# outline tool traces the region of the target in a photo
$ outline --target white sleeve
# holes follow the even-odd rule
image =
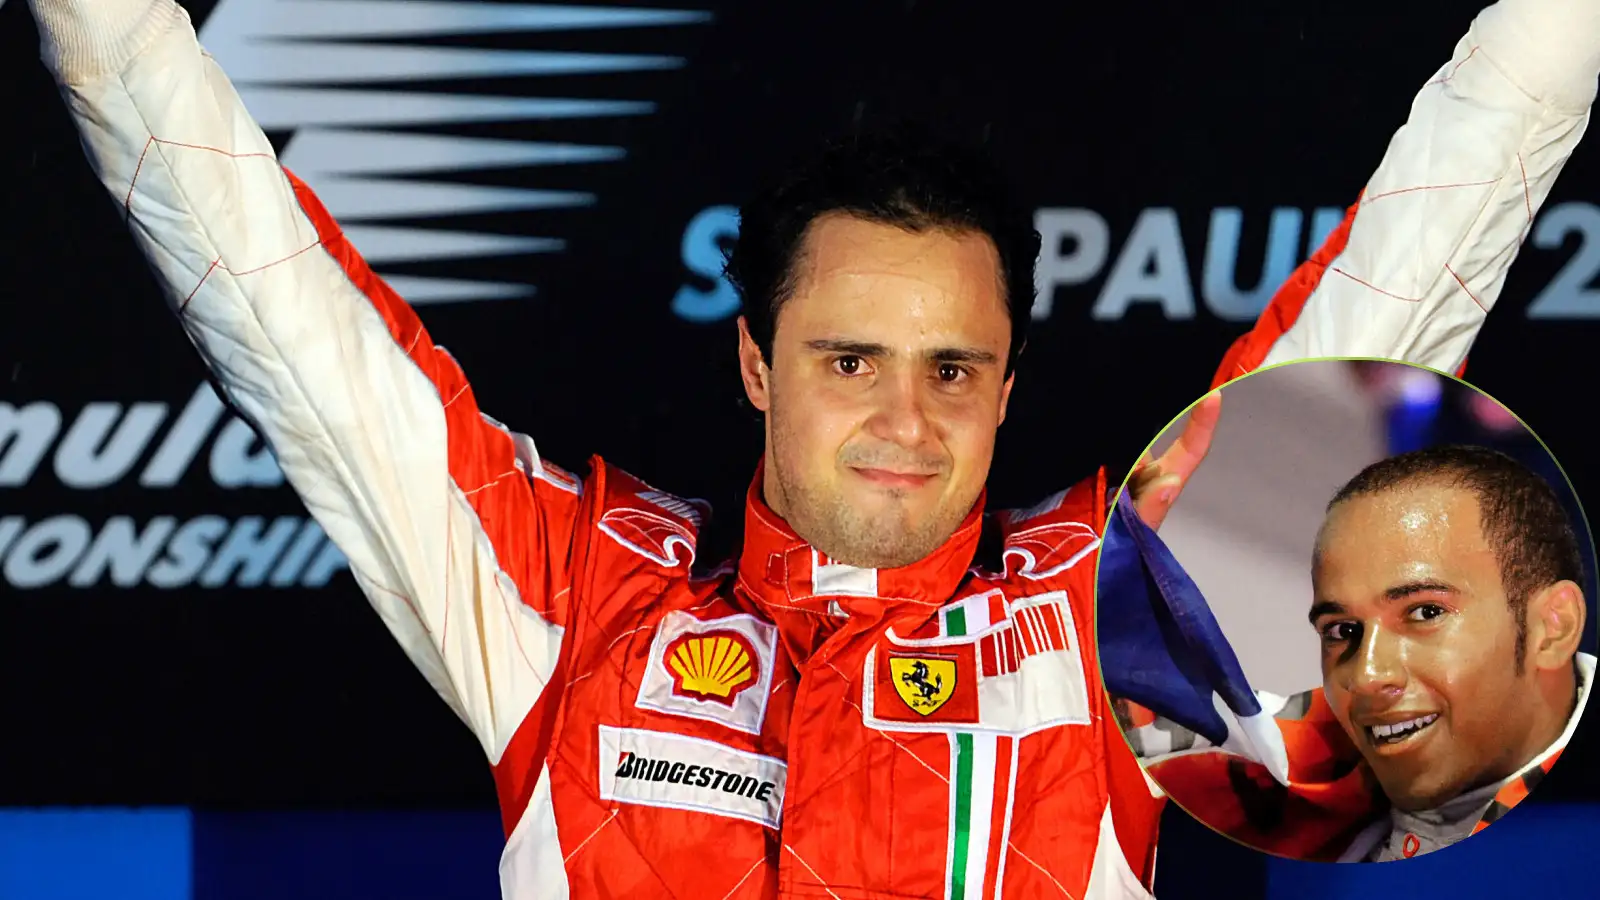
[[[481,415],[459,366],[427,336],[414,312],[367,267],[309,190],[282,170],[269,143],[216,63],[201,49],[186,12],[170,0],[32,0],[46,65],[56,77],[92,167],[128,220],[130,230],[185,329],[229,398],[270,444],[290,484],[348,560],[354,577],[413,662],[476,733],[491,759],[496,759],[537,701],[557,661],[565,620],[570,542],[581,486],[542,465],[530,442]]]
[[[1600,0],[1503,0],[1480,14],[1451,57],[1417,93],[1407,123],[1394,135],[1383,161],[1367,185],[1343,251],[1333,260],[1292,326],[1273,343],[1263,365],[1332,355],[1402,359],[1453,373],[1462,365],[1479,329],[1501,293],[1506,274],[1561,169],[1585,132],[1600,73]]]

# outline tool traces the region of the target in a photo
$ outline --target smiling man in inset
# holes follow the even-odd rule
[[[1348,737],[1353,741],[1393,807],[1389,818],[1364,831],[1343,858],[1380,860],[1407,857],[1450,845],[1491,822],[1509,804],[1495,800],[1505,789],[1521,796],[1554,763],[1576,718],[1592,665],[1577,661],[1586,615],[1579,542],[1554,491],[1534,473],[1505,455],[1475,447],[1439,447],[1391,457],[1366,468],[1335,495],[1319,536],[1313,566],[1314,603],[1309,618],[1321,637],[1325,701]]]
[[[1389,457],[1366,467],[1334,495],[1313,549],[1311,623],[1320,636],[1323,687],[1288,698],[1256,693],[1281,736],[1282,763],[1230,721],[1228,740],[1220,747],[1162,717],[1153,721],[1125,701],[1118,706],[1129,741],[1165,793],[1202,822],[1248,845],[1293,858],[1348,862],[1405,859],[1448,846],[1481,831],[1526,797],[1559,758],[1578,721],[1595,671],[1595,658],[1579,651],[1587,616],[1579,540],[1553,488],[1512,457],[1480,447],[1440,446]]]

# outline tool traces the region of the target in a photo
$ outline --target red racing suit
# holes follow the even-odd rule
[[[1148,897],[1160,803],[1116,726],[1098,676],[1093,633],[1093,571],[1108,495],[1102,472],[1024,512],[985,515],[981,503],[943,547],[912,567],[875,572],[833,563],[806,545],[751,492],[739,559],[704,578],[690,576],[703,511],[597,459],[582,479],[542,461],[532,441],[481,413],[459,365],[431,339],[412,310],[369,269],[308,188],[284,170],[217,63],[200,49],[187,15],[170,0],[32,0],[45,50],[96,173],[127,213],[132,233],[221,388],[271,445],[289,482],[349,560],[352,575],[416,666],[473,731],[493,767],[508,836],[500,868],[504,896],[521,900],[567,897],[819,898]],[[1577,140],[1582,118],[1483,80],[1466,44],[1427,88],[1349,218],[1231,353],[1219,377],[1290,359],[1337,353],[1402,358],[1449,370],[1460,367],[1536,209]],[[999,549],[979,558],[983,534]]]

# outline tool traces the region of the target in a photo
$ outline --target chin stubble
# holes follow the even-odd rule
[[[816,494],[790,480],[781,469],[777,474],[788,512],[789,524],[799,535],[825,554],[838,562],[863,568],[897,568],[918,562],[936,550],[958,523],[945,522],[949,517],[940,510],[918,525],[897,512],[874,518],[865,517],[842,496]]]

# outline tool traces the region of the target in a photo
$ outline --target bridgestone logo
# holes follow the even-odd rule
[[[72,587],[318,587],[348,564],[314,520],[303,514],[274,516],[201,514],[180,517],[164,513],[194,495],[257,488],[226,506],[248,508],[256,498],[283,494],[284,477],[270,453],[247,423],[229,415],[211,387],[202,383],[175,417],[167,403],[88,403],[70,417],[56,404],[40,400],[20,406],[0,402],[0,489],[29,488],[12,510],[43,507],[41,515],[0,515],[0,580],[13,589],[34,589],[57,585]],[[83,507],[100,506],[111,496],[128,505],[152,506],[151,515],[89,515]],[[187,477],[203,465],[210,484]]]
[[[653,760],[628,752],[616,773],[618,778],[698,786],[766,802],[778,787],[775,782],[762,780],[751,776],[728,772],[710,767],[663,759]]]
[[[600,796],[602,800],[684,810],[742,819],[778,829],[781,821],[787,770],[784,760],[742,750],[712,741],[656,730],[620,728],[602,725],[599,729]]]

